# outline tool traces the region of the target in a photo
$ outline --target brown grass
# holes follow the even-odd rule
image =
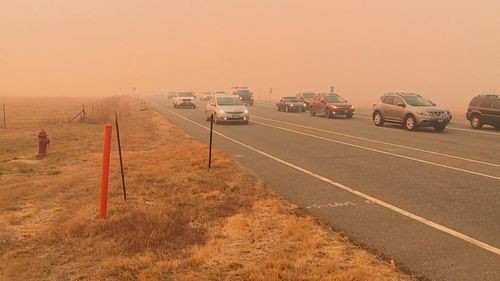
[[[12,122],[7,129],[0,130],[0,280],[413,280],[386,263],[349,243],[344,237],[330,231],[314,217],[270,192],[264,184],[247,174],[222,152],[215,151],[212,171],[206,169],[207,148],[189,137],[154,112],[141,110],[144,104],[125,98],[109,101],[107,112],[89,114],[87,123],[67,122],[86,100],[60,100],[38,101],[13,101],[8,106]],[[128,187],[128,201],[122,199],[116,145],[113,145],[108,219],[97,219],[100,176],[103,124],[111,121],[114,109],[119,111]],[[52,139],[48,157],[42,159],[36,158],[36,133],[43,126]]]

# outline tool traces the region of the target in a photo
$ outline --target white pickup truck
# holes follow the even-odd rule
[[[195,92],[187,91],[178,91],[173,98],[173,107],[176,108],[180,108],[184,107],[196,109],[196,97],[194,93]]]

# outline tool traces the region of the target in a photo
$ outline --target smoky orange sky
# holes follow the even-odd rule
[[[269,97],[269,88],[273,88],[274,97],[293,94],[302,90],[327,91],[332,84],[339,93],[359,106],[370,106],[379,95],[389,91],[410,91],[422,94],[443,106],[465,108],[470,98],[478,93],[500,92],[500,1],[440,0],[432,1],[380,0],[376,1],[218,0],[136,1],[96,0],[0,0],[0,96],[110,95],[131,93],[134,86],[141,95],[179,89],[189,89],[197,91],[225,89],[236,85],[252,87],[257,97]]]

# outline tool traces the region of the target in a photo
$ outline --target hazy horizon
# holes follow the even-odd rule
[[[416,91],[443,106],[464,109],[471,97],[481,93],[500,92],[500,2],[496,1],[329,1],[229,1],[85,1],[58,1],[3,1],[0,11],[0,96],[93,96],[131,94],[134,86],[141,95],[180,89],[199,91],[227,90],[232,86],[250,86],[258,98],[269,97],[269,88],[273,88],[273,98],[306,90],[326,93],[333,84],[338,93],[360,106],[368,106],[382,94],[392,91]]]

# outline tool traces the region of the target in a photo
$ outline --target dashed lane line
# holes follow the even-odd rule
[[[386,145],[420,152],[430,154],[436,155],[449,158],[471,162],[479,164],[491,166],[500,168],[500,164],[492,163],[463,157],[432,151],[417,148],[408,146],[371,139],[337,132],[334,131],[321,129],[302,125],[264,117],[253,115],[252,118],[255,118],[288,125],[315,131],[327,133],[344,137],[347,137],[364,141]]]

